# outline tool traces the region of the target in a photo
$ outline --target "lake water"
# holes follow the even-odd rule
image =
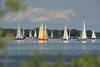
[[[38,56],[38,58],[41,62],[41,55],[44,53],[46,53],[48,57],[48,61],[49,63],[53,63],[57,61],[57,54],[60,53],[61,53],[64,60],[65,61],[70,64],[71,63],[73,58],[79,58],[79,57],[89,53],[94,54],[94,53],[98,53],[99,56],[100,54],[100,39],[95,40],[97,41],[93,41],[89,39],[88,38],[87,42],[83,42],[85,43],[79,41],[76,39],[70,39],[69,42],[65,42],[60,39],[54,39],[48,40],[48,41],[44,43],[39,41],[37,41],[33,39],[24,39],[26,40],[19,41],[15,40],[8,42],[5,52],[1,55],[0,56],[0,62],[3,63],[8,63],[8,67],[18,67],[20,64],[25,62],[26,60],[34,55],[34,52],[37,52]]]

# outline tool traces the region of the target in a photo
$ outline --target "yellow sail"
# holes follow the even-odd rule
[[[47,39],[47,35],[44,29],[43,31],[43,39]]]
[[[43,39],[43,24],[41,24],[39,32],[39,36],[38,37],[39,39]]]
[[[43,25],[42,23],[40,27],[38,39],[42,40],[46,40],[47,39],[47,35],[44,29],[43,30]]]

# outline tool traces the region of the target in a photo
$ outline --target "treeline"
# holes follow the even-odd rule
[[[48,36],[49,38],[51,34],[51,31],[53,31],[54,38],[62,38],[63,36],[64,30],[50,29],[52,30],[48,29],[47,28]],[[68,28],[68,34],[70,32],[71,39],[72,38],[78,38],[80,35],[81,31],[79,30],[73,29],[69,30]],[[10,33],[15,36],[16,36],[16,29],[1,29],[3,30],[3,34],[2,37],[3,37],[9,33]],[[34,35],[34,31],[36,30],[38,36],[39,28],[35,28],[37,29],[25,29],[24,32],[25,30],[25,36],[28,37],[29,35],[29,31],[31,30],[32,31],[32,35]],[[91,38],[92,32],[91,30],[87,30],[87,34],[88,38]],[[98,38],[100,38],[100,32],[96,32],[97,39]],[[22,31],[23,31],[23,30],[22,30]]]

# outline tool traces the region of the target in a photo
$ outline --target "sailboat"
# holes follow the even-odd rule
[[[86,28],[85,27],[85,23],[83,23],[83,26],[82,31],[80,35],[79,40],[84,41],[87,39]]]
[[[25,38],[25,32],[23,28],[23,38]]]
[[[46,23],[45,25],[45,30],[47,38],[48,39],[47,27]]]
[[[23,40],[24,39],[21,32],[20,25],[19,23],[18,25],[16,37],[16,40]]]
[[[92,40],[96,39],[96,35],[94,31],[93,30],[91,39],[94,39]]]
[[[51,39],[53,39],[53,31],[51,31]]]
[[[70,38],[70,29],[69,31],[69,40]]]
[[[63,40],[64,40],[68,41],[69,39],[68,32],[66,26],[66,24],[64,30]]]
[[[30,29],[29,38],[32,38],[32,31]]]
[[[23,38],[25,35],[24,29],[23,28]]]
[[[48,40],[47,33],[46,32],[44,28],[43,30],[43,24],[41,24],[39,31],[38,40]]]
[[[35,29],[34,38],[37,38],[37,34]]]

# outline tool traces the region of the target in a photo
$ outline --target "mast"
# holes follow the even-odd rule
[[[35,29],[34,38],[37,38],[37,34]]]
[[[96,35],[94,31],[92,33],[92,37],[90,38],[95,39],[96,39]]]
[[[65,24],[64,33],[63,38],[64,40],[68,40],[69,39],[68,32]]]
[[[82,31],[82,35],[81,39],[87,39],[86,30],[85,26],[85,22],[84,20]]]

